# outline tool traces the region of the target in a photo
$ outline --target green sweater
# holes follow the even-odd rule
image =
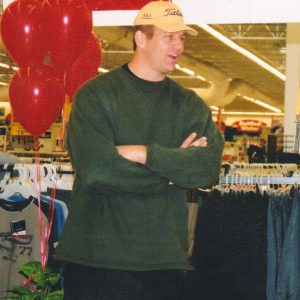
[[[190,269],[187,253],[188,247],[186,188],[206,188],[215,183],[218,177],[223,140],[211,117],[210,109],[195,93],[182,87],[168,78],[160,82],[150,82],[139,79],[123,68],[119,68],[89,81],[80,89],[73,104],[68,129],[67,143],[72,163],[76,174],[67,222],[56,255],[56,259],[94,267],[130,270]],[[132,162],[120,156],[114,146],[119,145],[134,145],[147,144],[147,161],[145,165]],[[180,148],[181,143],[192,132],[197,132],[201,136],[207,136],[208,147],[192,147],[184,149]]]

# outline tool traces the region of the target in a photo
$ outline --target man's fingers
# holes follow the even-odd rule
[[[191,146],[191,145],[197,136],[197,134],[195,133],[191,133],[183,142],[181,145],[181,148],[186,148],[190,146]]]
[[[191,145],[191,146],[202,147],[206,147],[207,145],[207,139],[206,137],[202,137],[194,141]]]

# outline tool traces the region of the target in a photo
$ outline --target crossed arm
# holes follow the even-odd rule
[[[145,166],[147,159],[147,147],[144,145],[122,145],[120,146],[116,146],[118,153],[123,157],[129,160],[134,162],[144,164]],[[191,133],[183,142],[180,147],[183,148],[188,148],[193,146],[196,147],[206,147],[207,145],[207,138],[205,137],[198,137],[196,133]]]

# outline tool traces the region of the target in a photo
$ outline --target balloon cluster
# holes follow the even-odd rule
[[[9,97],[14,115],[25,129],[34,136],[38,136],[44,133],[56,119],[62,110],[67,94],[71,100],[76,91],[81,84],[96,74],[101,61],[101,47],[96,37],[92,31],[92,13],[84,0],[15,0],[4,10],[1,20],[1,37],[8,53],[20,68],[14,75],[9,86]]]

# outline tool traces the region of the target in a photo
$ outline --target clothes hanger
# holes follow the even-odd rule
[[[34,194],[31,184],[28,182],[29,174],[28,169],[24,166],[20,164],[15,164],[13,169],[18,171],[18,175],[20,175],[16,178],[11,178],[7,180],[3,187],[3,189],[1,193],[0,194],[0,198],[9,200],[10,197],[17,194],[21,195],[24,199],[27,199]],[[27,183],[26,181],[27,178]]]

